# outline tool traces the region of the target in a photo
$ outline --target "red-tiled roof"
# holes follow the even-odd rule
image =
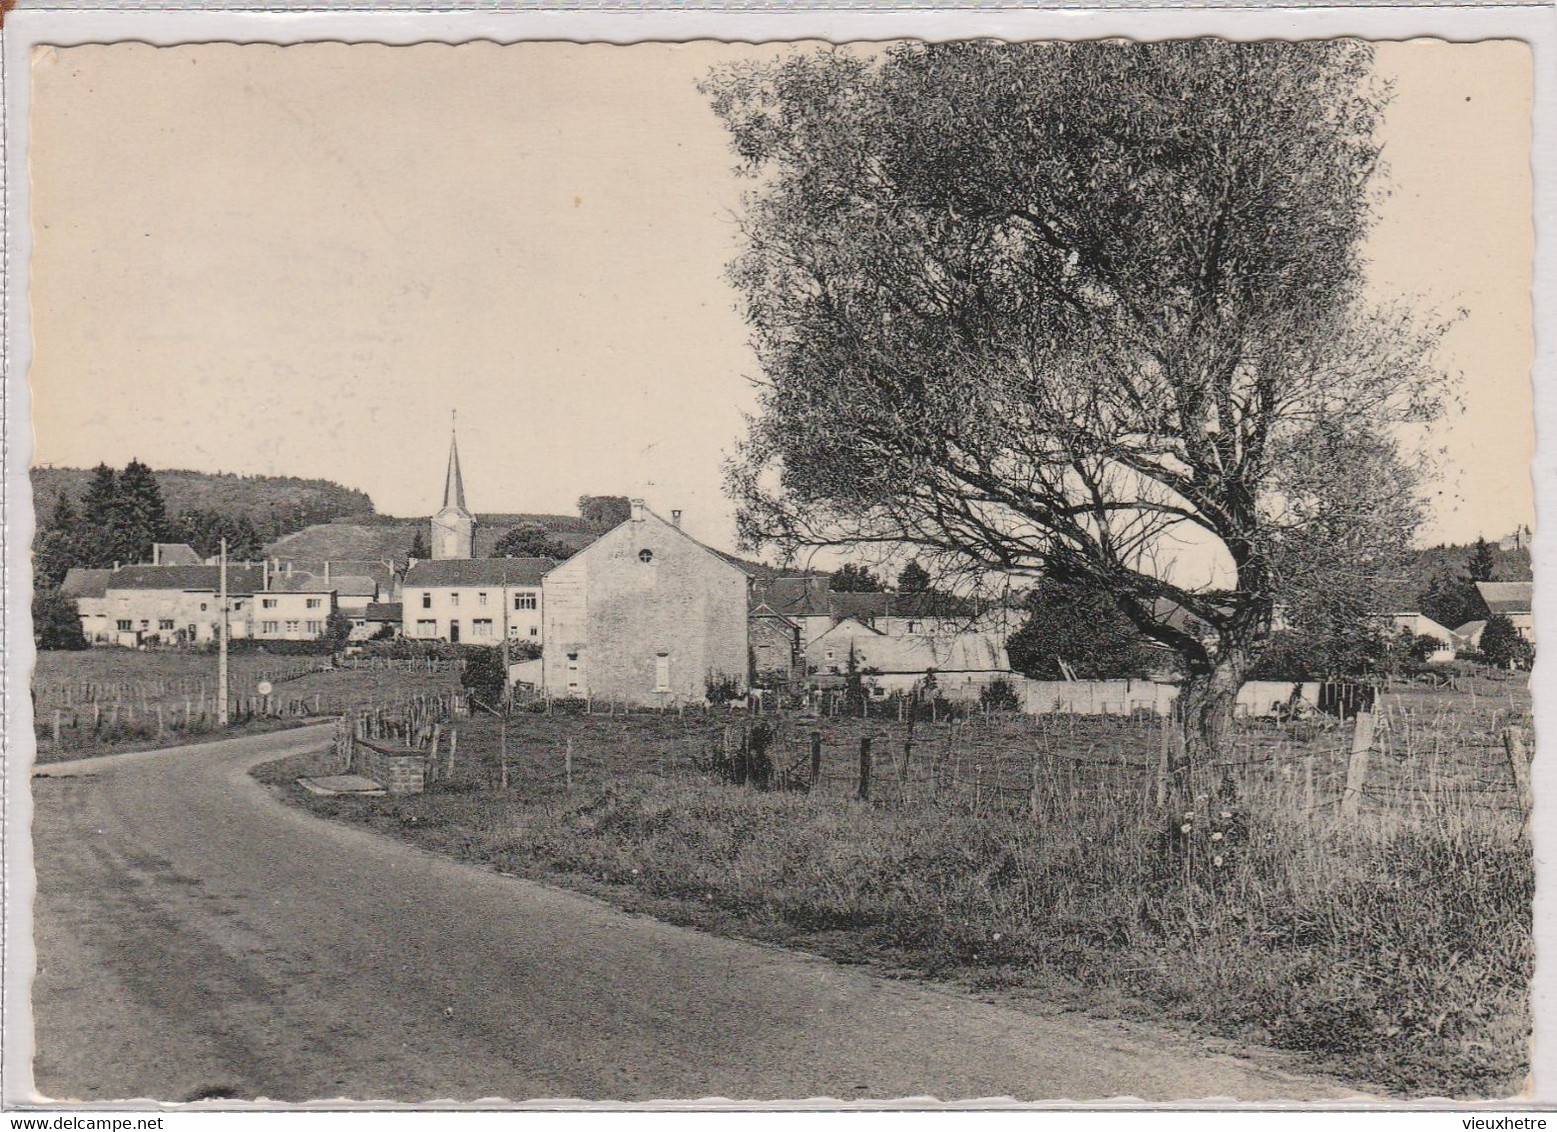
[[[408,570],[403,583],[404,588],[436,588],[478,586],[535,586],[557,564],[552,558],[531,558],[463,559],[430,560],[416,563]]]

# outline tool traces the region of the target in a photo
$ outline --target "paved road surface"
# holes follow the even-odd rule
[[[37,1090],[55,1099],[243,1097],[427,1100],[578,1098],[642,1101],[658,1098],[1059,1098],[1235,1096],[1248,1099],[1345,1095],[1334,1086],[1207,1053],[1190,1043],[1097,1022],[1036,1016],[797,954],[709,936],[613,910],[594,900],[456,863],[283,804],[245,773],[252,764],[326,742],[325,731],[314,729],[47,767],[33,780],[39,893],[35,909],[40,971],[34,985]]]

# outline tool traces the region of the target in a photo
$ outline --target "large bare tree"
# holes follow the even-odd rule
[[[762,370],[760,408],[728,473],[746,542],[791,548],[829,544],[904,544],[939,569],[1053,578],[1106,591],[1139,629],[1182,659],[1188,764],[1217,748],[1283,587],[1365,577],[1407,543],[1417,522],[1415,432],[1439,412],[1445,377],[1430,364],[1439,330],[1367,300],[1360,248],[1377,203],[1375,131],[1388,93],[1373,79],[1371,50],[1359,41],[1241,44],[1207,40],[1151,44],[908,44],[860,54],[829,47],[714,72],[704,87],[754,185],[744,203],[745,251],[732,266]],[[1211,547],[1223,566],[1213,585],[1191,577],[1175,548]]]

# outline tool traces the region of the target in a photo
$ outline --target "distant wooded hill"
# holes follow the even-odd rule
[[[154,472],[169,517],[192,511],[216,511],[235,516],[247,516],[263,539],[270,540],[310,526],[343,517],[366,518],[374,515],[374,505],[368,494],[327,480],[280,476],[243,475],[174,469]],[[39,466],[30,471],[37,515],[49,515],[62,492],[79,501],[92,474],[90,469]]]

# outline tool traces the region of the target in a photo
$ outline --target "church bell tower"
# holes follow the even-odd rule
[[[431,554],[433,559],[471,559],[473,551],[474,516],[466,509],[455,435],[451,427],[451,441],[442,508],[434,514],[431,523]]]

